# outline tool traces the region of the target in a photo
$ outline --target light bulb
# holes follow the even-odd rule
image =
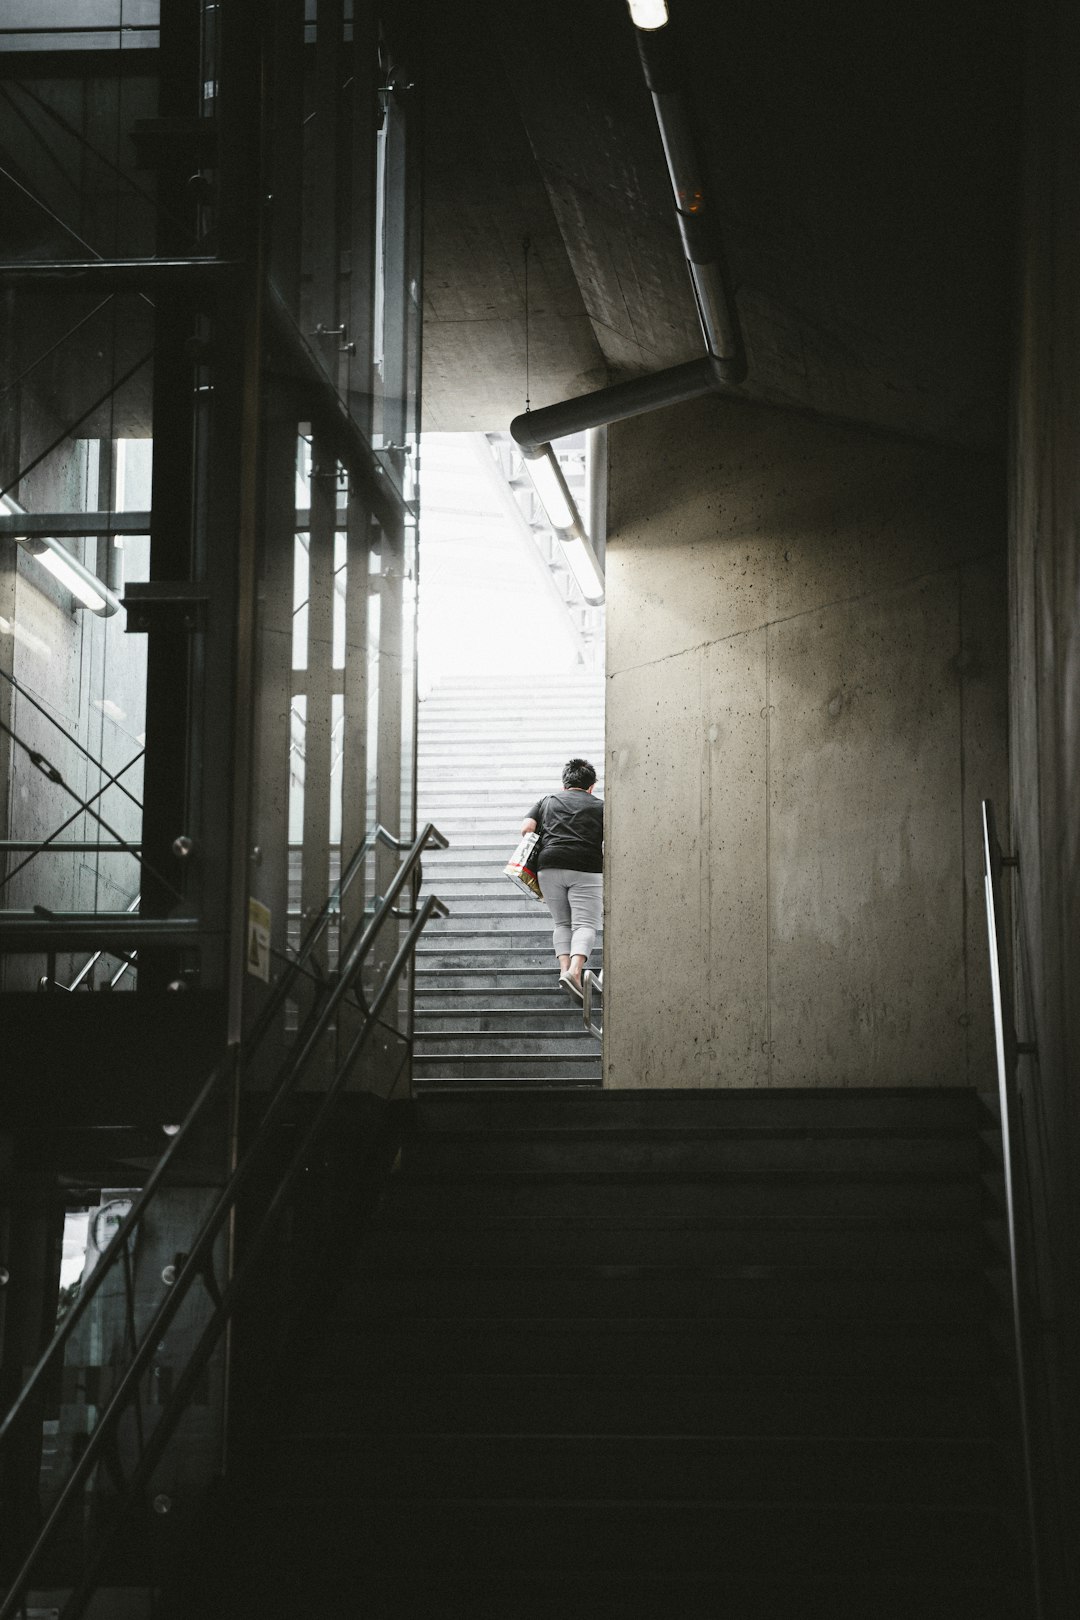
[[[37,560],[80,602],[86,607],[98,612],[106,607],[106,598],[94,590],[88,579],[84,578],[60,552],[47,547],[37,554]]]
[[[580,536],[567,534],[559,536],[567,562],[586,601],[593,605],[603,602],[605,594],[605,583],[591,548]]]
[[[666,0],[628,0],[628,7],[632,21],[639,29],[650,31],[658,29],[666,25],[668,21],[668,13]]]
[[[574,528],[575,516],[565,485],[550,446],[539,457],[525,459],[525,463],[534,487],[550,522],[556,530],[568,530]]]

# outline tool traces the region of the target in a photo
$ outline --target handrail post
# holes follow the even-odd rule
[[[15,1620],[38,1559],[96,1463],[107,1454],[107,1446],[131,1400],[139,1400],[139,1384],[159,1342],[195,1281],[204,1276],[212,1246],[226,1222],[231,1223],[238,1196],[307,1064],[329,1027],[379,928],[393,912],[394,903],[427,847],[447,847],[448,840],[429,822],[409,848],[379,910],[350,948],[349,959],[328,991],[312,1027],[282,1067],[269,1104],[251,1143],[234,1162],[228,1177],[191,1241],[176,1277],[150,1317],[95,1426],[6,1592],[0,1591],[0,1620]],[[0,1444],[11,1432],[116,1261],[129,1259],[128,1244],[178,1151],[198,1125],[205,1107],[223,1091],[242,1055],[235,1046],[210,1076],[102,1255],[86,1287],[44,1351],[7,1414],[0,1417]],[[443,902],[429,895],[393,959],[356,1038],[328,1088],[322,1104],[263,1215],[260,1232],[280,1204],[336,1097],[431,915],[447,915]],[[270,1029],[296,972],[301,971],[341,894],[340,881],[254,1022],[243,1056],[245,1062]],[[125,1507],[130,1504],[136,1480],[148,1479],[153,1457],[169,1438],[162,1415],[145,1447],[136,1474],[128,1480]],[[225,1288],[211,1320],[216,1332],[226,1324],[242,1265]],[[349,863],[348,880],[359,868],[362,854],[378,839],[400,850],[407,846],[379,826]],[[101,1548],[69,1601],[80,1614],[82,1600],[91,1591]]]
[[[982,800],[985,893],[1000,1111],[1014,1345],[1016,1360],[1018,1408],[1036,1619],[1041,1620],[1044,1612],[1038,1505],[1035,1480],[1029,1375],[1027,1295],[1017,1216],[1019,1192],[1026,1179],[1020,1146],[1020,1120],[1016,1068],[1019,1052],[1035,1052],[1035,1044],[1018,1042],[1012,1007],[1012,995],[1002,922],[1003,910],[1000,877],[1004,867],[1019,869],[1019,857],[1003,855],[998,838],[992,801]]]

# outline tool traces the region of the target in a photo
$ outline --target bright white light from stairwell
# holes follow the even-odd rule
[[[669,21],[666,0],[628,0],[628,6],[632,21],[641,30],[655,30],[664,26]]]
[[[550,522],[556,530],[567,530],[574,527],[575,517],[568,495],[552,451],[549,446],[540,456],[526,458],[525,464],[534,487]]]
[[[97,593],[86,579],[57,551],[49,548],[37,553],[37,561],[46,569],[80,602],[86,607],[98,612],[106,607],[106,598]]]
[[[594,605],[603,603],[605,595],[605,584],[590,547],[579,535],[559,535],[567,562],[586,601]]]

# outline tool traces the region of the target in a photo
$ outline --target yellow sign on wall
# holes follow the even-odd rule
[[[253,898],[249,898],[249,917],[247,947],[247,972],[269,984],[271,912],[268,907]]]

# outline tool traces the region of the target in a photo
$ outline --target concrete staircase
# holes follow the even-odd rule
[[[451,848],[424,857],[424,892],[435,892],[450,905],[450,917],[430,923],[417,951],[414,1083],[417,1090],[517,1085],[595,1088],[601,1084],[600,1043],[584,1031],[580,1011],[558,987],[547,908],[514,888],[501,871],[517,840],[522,819],[541,795],[559,788],[563,763],[574,755],[590,758],[602,780],[604,749],[602,673],[585,672],[511,679],[474,676],[445,681],[420,703],[418,805],[419,822],[431,820],[450,838]],[[600,940],[590,965],[601,966]]]
[[[1029,1620],[1033,1611],[1024,1549],[1001,1223],[1000,1137],[991,1107],[973,1091],[544,1092],[430,1094],[402,1111],[401,1150],[380,1208],[341,1266],[337,1303],[311,1329],[311,1349],[278,1416],[277,1452],[251,1502],[248,1609],[266,1619],[303,1612],[434,1620],[438,1617],[635,1620]]]

